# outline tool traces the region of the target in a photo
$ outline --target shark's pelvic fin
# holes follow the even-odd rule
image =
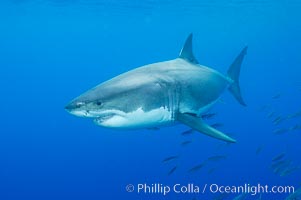
[[[240,53],[236,58],[232,64],[229,68],[227,73],[228,75],[233,81],[232,85],[229,88],[229,90],[241,105],[246,106],[246,105],[242,97],[239,84],[239,78],[241,66],[243,59],[247,52],[247,45]]]
[[[177,116],[177,120],[186,125],[198,131],[207,135],[215,138],[221,140],[228,142],[234,143],[237,141],[235,140],[223,133],[203,122],[201,118],[196,117],[189,114],[185,114],[179,113]]]
[[[194,56],[193,54],[192,47],[192,37],[193,37],[192,33],[191,33],[186,40],[184,45],[179,55],[179,59],[180,58],[184,59],[192,63],[197,64],[198,64],[198,62]]]

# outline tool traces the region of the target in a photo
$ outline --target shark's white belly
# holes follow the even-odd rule
[[[162,107],[148,111],[144,111],[141,107],[136,110],[128,113],[127,113],[120,111],[113,110],[110,112],[115,113],[115,114],[107,119],[95,119],[95,123],[98,125],[111,128],[133,129],[140,128],[148,128],[157,127],[168,124],[174,121],[172,113],[168,108],[164,107]]]

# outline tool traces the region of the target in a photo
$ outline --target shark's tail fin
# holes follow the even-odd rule
[[[233,81],[232,85],[229,88],[229,90],[241,105],[246,106],[246,105],[243,99],[240,91],[239,80],[240,70],[243,59],[247,52],[247,45],[240,53],[236,58],[232,64],[229,68],[227,73],[229,78],[231,78]]]

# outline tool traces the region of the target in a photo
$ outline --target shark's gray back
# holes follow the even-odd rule
[[[143,105],[144,110],[151,110],[162,106],[167,107],[175,112],[185,112],[197,114],[204,108],[217,100],[220,95],[229,84],[230,83],[229,79],[218,72],[210,68],[185,61],[184,59],[179,58],[173,60],[151,64],[130,71],[120,75],[94,88],[97,99],[103,92],[107,96],[116,95],[125,95],[123,100],[129,99],[133,102],[127,106],[129,111],[137,109],[134,105]],[[131,95],[136,94],[129,98],[129,90],[134,91]],[[124,94],[122,92],[124,87]],[[115,105],[117,103],[111,102]]]

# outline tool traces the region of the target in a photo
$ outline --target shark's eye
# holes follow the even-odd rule
[[[101,106],[102,104],[102,102],[101,101],[97,101],[96,104],[96,105]]]

